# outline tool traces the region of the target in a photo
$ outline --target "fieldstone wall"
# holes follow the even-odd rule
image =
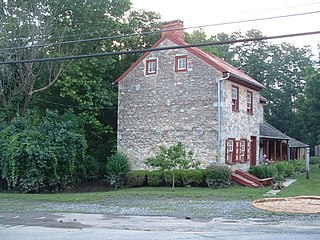
[[[144,162],[148,157],[153,156],[158,153],[159,145],[170,146],[180,141],[190,150],[193,150],[197,159],[205,166],[216,161],[217,157],[217,86],[216,79],[221,78],[222,74],[214,69],[206,63],[193,55],[185,49],[174,49],[165,51],[153,52],[134,69],[119,83],[118,104],[118,124],[117,143],[118,151],[124,153],[129,157],[131,168],[133,170],[146,168]],[[180,54],[186,54],[188,58],[188,72],[175,73],[175,56]],[[145,75],[145,60],[149,58],[158,58],[158,67],[156,75]],[[158,47],[170,46],[175,44],[169,40],[164,40]],[[226,132],[225,135],[230,134]]]
[[[256,155],[258,159],[259,153],[259,124],[263,119],[263,113],[262,106],[259,99],[260,95],[259,91],[254,90],[238,84],[232,82],[228,80],[223,82],[222,87],[223,91],[222,92],[223,103],[222,108],[222,131],[221,158],[225,160],[225,140],[229,138],[235,138],[236,140],[245,139],[250,140],[251,136],[256,136],[257,138]],[[232,86],[239,86],[239,111],[237,112],[232,111]],[[247,90],[253,92],[253,114],[247,114]],[[250,166],[250,160],[246,164],[239,163],[232,165],[232,169],[237,169],[248,170]]]

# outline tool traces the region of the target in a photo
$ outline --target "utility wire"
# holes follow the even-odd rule
[[[227,25],[250,22],[267,20],[283,18],[298,16],[320,13],[320,9],[319,11],[308,12],[277,16],[269,17],[256,18],[252,19],[242,20],[212,24],[196,26],[184,28],[178,28],[166,30],[149,31],[147,32],[137,33],[118,35],[102,37],[86,39],[60,42],[51,43],[47,44],[41,44],[26,46],[7,48],[0,49],[0,51],[14,50],[23,49],[38,48],[43,47],[47,47],[66,44],[81,43],[89,42],[92,41],[96,41],[112,39],[128,37],[140,35],[146,35],[158,33],[168,32],[180,30],[183,30],[199,28],[204,28],[216,26]]]
[[[239,43],[240,42],[247,42],[267,40],[274,39],[288,38],[293,37],[304,36],[311,35],[320,34],[320,31],[315,31],[311,32],[307,32],[288,34],[283,35],[267,36],[252,38],[248,38],[232,40],[227,41],[211,42],[195,44],[182,45],[176,46],[157,48],[150,48],[137,50],[125,51],[109,52],[94,54],[79,55],[71,56],[60,57],[50,58],[35,59],[15,61],[0,62],[0,65],[9,64],[27,63],[38,62],[58,61],[67,60],[78,59],[98,57],[111,56],[116,55],[135,54],[158,51],[187,48],[197,47],[210,46]]]
[[[50,39],[62,39],[68,37],[73,37],[89,35],[106,33],[111,32],[119,31],[127,29],[129,29],[129,27],[123,27],[119,28],[109,29],[102,31],[84,32],[83,33],[66,35],[56,36],[52,37],[51,35]],[[296,5],[286,6],[282,8],[274,8],[255,10],[254,13],[265,12],[276,10],[281,10],[285,9],[301,7],[305,6],[316,5],[320,4],[320,2],[315,2],[311,3],[301,4]],[[252,11],[248,11],[244,12],[240,12],[240,14],[249,14],[254,12]],[[138,26],[135,28],[141,28],[144,26]],[[40,39],[35,39],[35,41],[38,40],[42,40]],[[20,39],[26,39],[24,38],[17,38]]]

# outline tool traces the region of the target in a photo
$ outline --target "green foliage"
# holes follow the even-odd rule
[[[230,181],[232,172],[229,168],[225,166],[215,165],[210,165],[212,166],[208,166],[205,171],[206,180],[207,186],[213,188],[217,188],[226,187],[230,185]]]
[[[206,173],[206,171],[202,169],[195,169],[191,170],[181,170],[180,176],[183,183],[183,186],[199,187],[204,185]]]
[[[163,171],[179,170],[184,169],[197,168],[200,164],[198,161],[194,160],[192,151],[187,152],[184,146],[181,142],[179,142],[175,145],[170,146],[172,147],[167,148],[163,146],[160,146],[160,152],[157,156],[150,158],[149,157],[146,161],[146,165],[150,167],[158,168]],[[172,188],[174,191],[175,176],[174,172],[172,172]]]
[[[163,146],[160,146],[160,152],[157,156],[150,158],[149,157],[146,161],[147,166],[151,167],[158,168],[163,171],[168,170],[173,170],[184,169],[195,168],[199,166],[199,162],[194,160],[192,151],[186,151],[185,148],[181,142],[180,142],[175,145],[170,146],[172,147],[167,148]]]
[[[38,122],[31,117],[18,118],[6,127],[0,133],[0,159],[2,171],[2,177],[6,179],[9,189],[21,192],[27,192],[64,191],[69,189],[77,181],[77,168],[83,164],[87,144],[81,128],[81,124],[74,115],[70,113],[60,116],[55,112],[48,111],[46,116]]]
[[[107,160],[106,169],[106,179],[110,185],[111,187],[115,187],[115,188],[124,186],[125,180],[129,171],[128,159],[125,155],[118,153],[111,155]]]
[[[147,185],[151,187],[156,187],[165,185],[164,184],[164,182],[163,171],[157,170],[152,170],[154,171],[149,171],[147,174]]]
[[[168,171],[164,171],[163,173],[165,184],[165,185],[170,186],[182,186],[182,182],[181,175],[182,170],[166,170]],[[173,182],[174,180],[174,184]]]
[[[320,157],[313,156],[311,157],[310,158],[309,162],[311,165],[316,164],[320,164]]]
[[[290,162],[284,161],[280,161],[270,165],[268,165],[252,166],[249,170],[250,173],[260,178],[267,178],[271,177],[275,179],[277,181],[282,181],[286,178],[291,177],[297,174],[305,171],[305,161],[299,160],[295,160]]]
[[[146,170],[138,170],[134,171],[130,171],[128,174],[127,180],[126,182],[129,187],[142,187],[146,185],[147,183],[147,177],[148,171]]]

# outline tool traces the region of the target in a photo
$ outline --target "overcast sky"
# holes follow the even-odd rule
[[[320,2],[315,0],[268,0],[264,1],[254,0],[223,0],[219,1],[215,0],[131,0],[134,9],[144,9],[160,13],[162,17],[161,21],[168,21],[178,19],[184,21],[184,26],[189,27],[226,22],[241,20],[284,15],[308,12],[320,11]],[[204,29],[209,36],[221,32],[229,33],[240,30],[243,32],[250,29],[259,29],[267,36],[320,30],[320,12],[319,13],[282,19],[269,20],[238,24],[210,27]],[[277,42],[281,42],[285,41],[290,42],[298,46],[307,45],[313,45],[315,49],[315,45],[320,41],[320,34],[311,36],[291,38],[278,40]]]

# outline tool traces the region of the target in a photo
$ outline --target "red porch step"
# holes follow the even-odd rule
[[[267,185],[271,186],[273,184],[272,180],[274,179],[270,178],[267,178],[261,179],[247,172],[240,170],[236,170],[235,173],[241,175],[241,176],[254,182],[259,185],[262,185],[263,188],[263,185]]]
[[[256,183],[255,182],[248,179],[240,175],[235,172],[233,174],[232,172],[231,179],[234,181],[242,185],[250,187],[263,187],[262,183],[261,185]]]

